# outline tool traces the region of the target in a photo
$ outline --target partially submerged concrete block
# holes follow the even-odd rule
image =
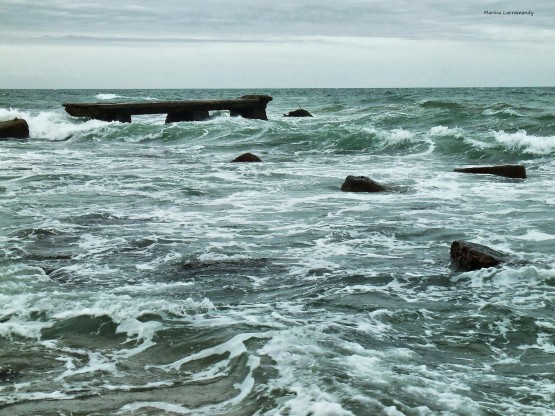
[[[497,166],[485,166],[462,168],[454,169],[454,172],[468,173],[479,174],[489,174],[511,178],[519,178],[523,179],[526,178],[526,173],[525,166],[521,165],[499,165]]]

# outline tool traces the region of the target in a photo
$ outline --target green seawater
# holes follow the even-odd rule
[[[24,117],[31,127],[29,140],[0,140],[0,414],[21,415],[410,415],[555,415],[555,217],[555,88],[492,89],[77,90],[0,90],[0,121]],[[234,98],[247,94],[269,94],[268,121],[230,117],[226,111],[213,112],[210,121],[164,124],[165,115],[134,116],[131,124],[74,118],[63,112],[63,102],[110,102]],[[508,261],[497,267],[466,272],[452,266],[448,249],[454,239],[475,242],[505,253]],[[453,168],[501,164],[525,164],[527,179],[455,173]],[[347,175],[365,175],[389,187],[387,192],[368,194],[340,192],[339,188]],[[263,163],[229,163],[245,151],[259,155]],[[300,106],[314,114],[312,118],[282,117]]]

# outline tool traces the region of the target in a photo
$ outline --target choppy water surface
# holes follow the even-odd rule
[[[555,415],[555,218],[555,89],[404,89],[398,90],[240,90],[0,91],[0,121],[22,116],[30,122],[30,140],[0,142],[0,409],[2,414],[241,415]],[[73,118],[63,113],[62,101],[124,101],[237,97],[246,93],[271,94],[267,121],[232,118],[224,111],[207,121],[164,125],[164,115],[134,117],[131,125]],[[474,241],[507,253],[512,260],[499,267],[464,273],[451,267],[448,248],[455,239]],[[526,165],[528,176],[525,180],[453,173],[453,167],[506,163]],[[389,192],[374,194],[341,193],[338,188],[348,174],[368,176],[392,188]],[[263,164],[229,164],[232,159],[248,150],[261,156]],[[281,117],[300,105],[315,114],[310,120]]]

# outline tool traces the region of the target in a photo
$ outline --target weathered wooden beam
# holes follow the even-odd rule
[[[218,110],[229,110],[232,115],[239,115],[247,118],[267,120],[266,109],[267,104],[273,98],[265,95],[247,95],[236,99],[212,100],[168,101],[155,101],[135,103],[64,103],[63,106],[68,114],[78,117],[86,117],[108,121],[131,122],[131,115],[158,114],[167,113],[166,122],[179,121],[195,121],[205,119],[209,111]]]

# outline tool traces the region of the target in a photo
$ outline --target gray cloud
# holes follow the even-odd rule
[[[244,0],[160,0],[0,0],[0,55],[10,59],[0,59],[0,87],[71,88],[94,87],[132,88],[267,87],[345,87],[480,86],[546,86],[554,84],[555,4],[552,0],[536,0],[533,7],[512,1],[398,0]],[[534,15],[484,15],[485,11],[533,11]]]
[[[77,36],[149,39],[207,37],[219,39],[250,39],[260,40],[264,37],[317,36],[344,36],[389,37],[412,39],[502,40],[514,41],[518,37],[531,40],[554,39],[553,18],[555,14],[555,2],[548,0],[536,1],[532,7],[523,3],[472,0],[464,2],[433,0],[374,0],[370,1],[352,0],[335,1],[325,0],[282,0],[278,2],[263,0],[237,0],[233,2],[222,0],[188,1],[168,0],[154,3],[150,0],[92,0],[83,2],[63,0],[0,0],[0,35],[6,37]],[[533,10],[535,16],[498,16],[484,15],[484,10]]]

